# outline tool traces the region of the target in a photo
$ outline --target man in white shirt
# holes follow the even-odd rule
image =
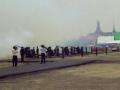
[[[46,51],[47,51],[44,45],[41,45],[40,53],[41,57],[41,64],[44,63],[45,63],[46,59]]]
[[[18,54],[19,54],[18,50],[16,46],[14,46],[12,50],[13,60],[12,58],[13,67],[16,67],[18,62]]]

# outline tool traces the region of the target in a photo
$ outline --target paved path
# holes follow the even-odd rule
[[[55,69],[64,68],[74,66],[82,65],[90,63],[93,63],[95,61],[93,60],[78,60],[80,61],[72,60],[68,61],[62,60],[60,61],[48,62],[45,64],[40,64],[39,62],[35,63],[30,63],[18,66],[19,67],[15,67],[3,68],[0,69],[0,78],[6,77],[9,76],[21,74],[34,72],[39,71],[43,71]]]

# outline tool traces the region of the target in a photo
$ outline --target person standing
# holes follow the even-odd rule
[[[80,50],[81,54],[81,57],[85,56],[84,55],[84,48],[82,46]]]
[[[64,47],[61,47],[62,51],[62,58],[65,58],[65,51]]]
[[[51,53],[52,51],[51,47],[48,47],[47,50],[47,55],[50,59],[52,55]]]
[[[106,45],[105,50],[107,56],[108,51],[108,47]]]
[[[46,49],[44,45],[41,45],[40,53],[41,57],[41,64],[46,62]]]
[[[21,62],[24,62],[25,52],[24,46],[23,48],[22,46],[20,52],[21,58]]]
[[[13,68],[14,67],[16,67],[18,62],[18,49],[15,45],[12,50],[13,59],[12,57]]]
[[[98,47],[95,48],[96,52],[96,57],[98,54]]]
[[[78,46],[76,49],[77,51],[78,56],[80,53],[80,47]]]
[[[88,55],[88,49],[89,48],[85,47],[86,55]]]
[[[35,58],[35,47],[33,47],[32,51],[31,49],[32,58]]]
[[[37,58],[39,58],[39,50],[38,45],[36,51]]]

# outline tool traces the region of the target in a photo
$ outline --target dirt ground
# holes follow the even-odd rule
[[[113,61],[120,61],[120,52],[115,52],[117,53],[108,53],[108,55],[104,54],[98,54],[98,56],[94,55],[96,54],[89,55],[82,57],[80,55],[69,57],[65,57],[64,59],[59,57],[60,58],[47,58],[47,61],[55,61],[66,60],[70,61],[71,60],[85,60],[83,59],[92,60],[100,60]],[[12,67],[12,62],[8,62],[7,60],[4,60],[4,63],[2,59],[2,63],[0,59],[0,61],[0,68],[11,67]],[[39,59],[25,59],[26,62],[24,63],[20,63],[19,61],[18,66],[25,64],[34,63],[36,63],[36,61],[38,62],[41,60]],[[9,61],[11,61],[10,59]]]
[[[40,72],[28,74],[23,75],[19,75],[5,78],[0,80],[0,90],[120,90],[120,64],[115,63],[113,64],[109,63],[111,64],[95,64],[85,65],[77,67],[73,67],[69,68],[56,70],[52,71],[47,71],[42,73]]]
[[[116,61],[114,62],[96,63],[74,67],[62,69],[55,70],[49,71],[32,73],[21,75],[14,76],[10,77],[5,77],[7,78],[0,79],[0,90],[120,90],[120,57],[119,53],[113,53],[115,54],[104,55],[100,55],[96,57],[92,56],[86,57],[83,58],[88,59],[96,59],[110,61]],[[73,58],[76,60],[79,60],[77,56]],[[67,60],[73,59],[68,57],[66,60],[69,59]]]

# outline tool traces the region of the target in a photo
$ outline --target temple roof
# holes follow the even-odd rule
[[[115,25],[113,25],[113,31],[111,32],[104,32],[101,30],[100,23],[101,22],[97,21],[96,31],[93,33],[92,34],[99,36],[101,35],[106,36],[111,36],[116,32]]]

